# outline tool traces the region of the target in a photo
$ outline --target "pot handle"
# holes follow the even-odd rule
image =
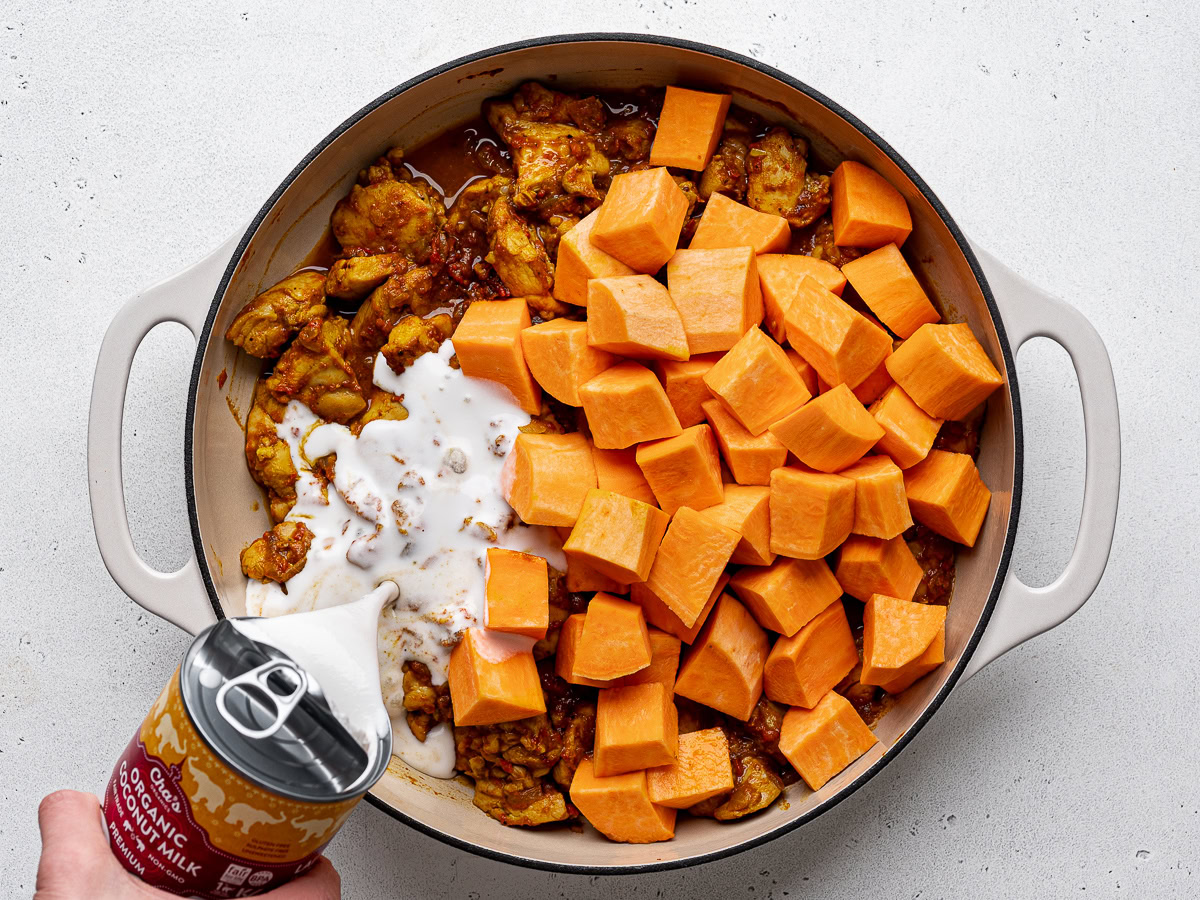
[[[145,609],[194,635],[216,621],[194,554],[178,571],[166,573],[152,568],[140,558],[134,546],[127,519],[122,474],[122,421],[131,365],[142,340],[154,326],[168,321],[182,323],[198,338],[202,330],[212,296],[241,234],[241,230],[193,266],[144,290],[125,303],[107,329],[99,351],[90,404],[87,445],[89,492],[95,534],[100,554],[113,579],[129,597]]]
[[[1111,363],[1103,341],[1091,323],[1073,307],[1034,286],[983,249],[972,246],[1002,310],[1004,325],[1014,353],[1030,338],[1044,336],[1061,345],[1070,356],[1077,375],[1083,409],[1086,463],[1083,503],[1075,545],[1065,569],[1052,584],[1034,588],[1024,583],[1009,569],[992,617],[963,674],[964,680],[1016,646],[1064,622],[1082,606],[1095,590],[1107,565],[1116,523],[1120,482],[1121,457],[1118,400]]]

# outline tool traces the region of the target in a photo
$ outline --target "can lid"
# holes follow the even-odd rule
[[[259,786],[286,797],[309,802],[336,802],[363,794],[384,773],[391,754],[391,733],[381,737],[374,753],[369,755],[334,714],[316,681],[282,651],[247,637],[225,619],[203,632],[191,646],[180,669],[180,687],[187,712],[206,743],[231,768]]]

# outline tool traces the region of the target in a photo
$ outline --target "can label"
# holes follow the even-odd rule
[[[197,732],[183,704],[177,670],[116,764],[105,794],[103,808],[111,847],[124,866],[149,884],[172,893],[205,898],[248,897],[276,887],[309,869],[358,801],[358,797],[332,803],[313,803],[286,798],[249,782],[219,759]]]

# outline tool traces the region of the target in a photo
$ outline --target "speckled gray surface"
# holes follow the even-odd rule
[[[195,259],[249,217],[300,157],[336,123],[397,82],[455,55],[535,34],[601,29],[647,31],[717,42],[782,68],[843,103],[888,139],[930,183],[969,234],[1027,276],[1083,309],[1108,341],[1121,390],[1125,463],[1121,516],[1109,572],[1093,600],[1071,621],[1003,658],[960,689],[896,762],[863,790],[815,823],[760,849],[697,870],[604,880],[525,872],[448,849],[363,805],[331,848],[349,897],[871,897],[1196,896],[1200,846],[1195,591],[1200,474],[1195,339],[1200,330],[1200,192],[1197,188],[1200,14],[1193,3],[865,3],[831,17],[829,4],[745,2],[732,18],[701,2],[575,2],[516,19],[487,3],[438,4],[439,12],[360,2],[339,22],[330,4],[5,3],[0,9],[0,289],[6,323],[0,334],[0,420],[5,438],[0,479],[0,894],[29,896],[37,860],[36,801],[56,786],[95,790],[188,642],[180,632],[140,613],[106,576],[95,547],[85,491],[84,435],[92,366],[103,329],[127,296]],[[136,361],[125,426],[127,490],[135,536],[149,561],[174,568],[188,555],[180,438],[192,340],[176,325],[153,332]],[[1017,571],[1033,584],[1051,581],[1069,555],[1082,486],[1081,417],[1066,354],[1044,341],[1031,343],[1018,358],[1027,423],[1026,497],[1015,555]]]

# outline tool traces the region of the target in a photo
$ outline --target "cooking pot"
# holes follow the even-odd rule
[[[248,225],[196,265],[136,296],[120,310],[103,340],[92,393],[88,442],[90,494],[100,552],[113,578],[136,603],[194,634],[218,617],[244,614],[244,583],[238,553],[269,526],[261,495],[243,463],[243,423],[260,365],[222,337],[238,309],[259,291],[291,272],[323,236],[334,203],[346,194],[360,168],[391,146],[411,147],[478,114],[481,102],[534,79],[564,90],[590,88],[619,90],[670,83],[733,93],[734,102],[764,118],[793,127],[809,138],[816,158],[827,167],[852,158],[882,173],[905,197],[915,225],[905,255],[938,299],[948,321],[967,321],[1006,380],[988,401],[978,466],[993,498],[977,545],[958,554],[956,588],[947,623],[945,664],[904,693],[875,729],[880,743],[816,793],[794,784],[783,802],[732,824],[684,817],[673,841],[646,845],[614,844],[591,831],[507,829],[471,806],[472,789],[463,783],[427,778],[396,759],[371,794],[372,803],[401,821],[459,848],[516,864],[562,871],[597,873],[640,871],[689,865],[735,853],[797,828],[851,795],[899,753],[957,685],[1012,647],[1064,621],[1089,598],[1105,569],[1115,525],[1120,473],[1120,439],[1115,383],[1105,346],[1095,330],[1075,309],[1035,288],[968,241],[930,188],[897,153],[847,110],[796,79],[755,60],[709,46],[674,39],[622,34],[591,34],[534,39],[474,54],[428,71],[376,99],[336,128],[297,165]],[[183,323],[197,339],[183,438],[186,491],[195,556],[177,572],[157,572],[138,558],[128,531],[121,476],[121,419],[130,366],[140,342],[152,327],[167,320]],[[1086,475],[1080,527],[1072,555],[1062,575],[1046,587],[1028,588],[1009,569],[1021,502],[1023,441],[1015,353],[1034,336],[1047,336],[1068,350],[1079,380],[1086,439]]]

